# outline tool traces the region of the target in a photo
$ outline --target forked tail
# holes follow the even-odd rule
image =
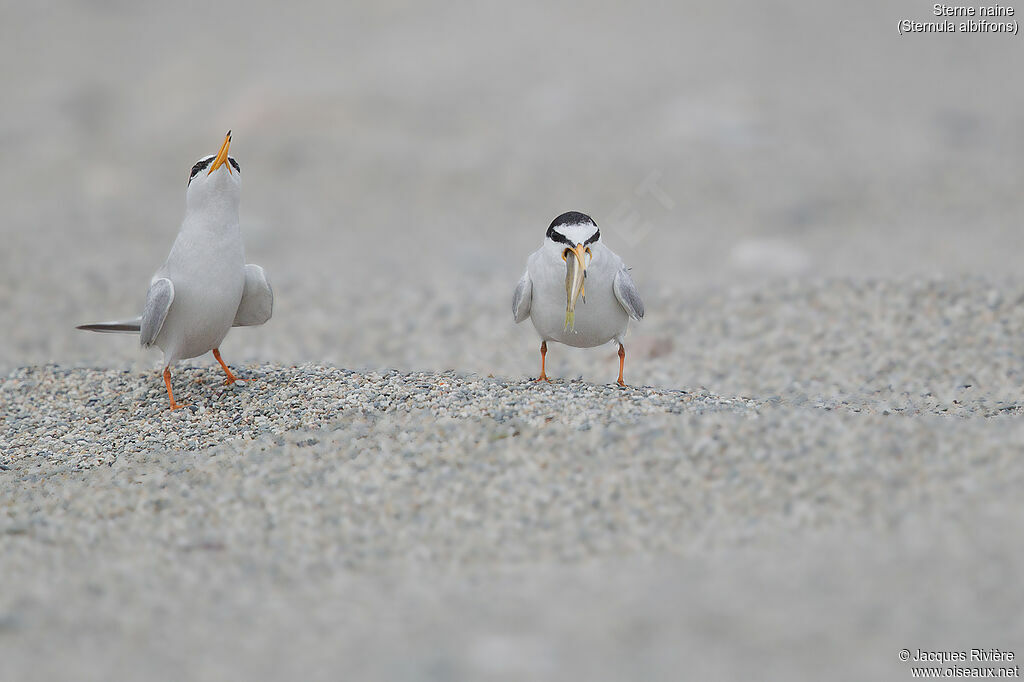
[[[140,333],[141,317],[127,320],[80,325],[76,327],[77,329],[102,333],[117,333],[136,334]]]

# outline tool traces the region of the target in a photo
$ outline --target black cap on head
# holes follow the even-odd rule
[[[574,246],[563,234],[555,229],[564,225],[592,225],[597,228],[596,222],[589,216],[583,213],[576,211],[570,211],[560,215],[553,220],[546,232],[546,237],[556,242],[563,243]],[[593,243],[600,237],[600,230],[595,230],[594,234],[586,240],[587,244]]]
[[[562,214],[555,218],[549,226],[549,230],[562,225],[589,224],[596,225],[593,219],[589,216],[583,213],[576,211],[570,211]]]

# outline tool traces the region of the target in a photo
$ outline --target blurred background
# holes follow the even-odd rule
[[[235,131],[232,152],[243,168],[242,222],[249,260],[267,267],[278,298],[273,320],[263,328],[235,331],[223,345],[229,362],[327,363],[356,368],[448,369],[519,377],[536,373],[538,340],[529,322],[515,327],[509,309],[512,290],[552,218],[567,209],[587,212],[597,220],[607,243],[631,264],[650,313],[630,336],[627,379],[667,386],[707,378],[681,353],[695,317],[715,292],[749,291],[789,278],[929,276],[974,273],[996,278],[1015,274],[1021,241],[1024,92],[1019,86],[1020,41],[1011,35],[898,35],[899,18],[930,20],[929,3],[683,2],[444,2],[146,3],[100,1],[5,3],[0,28],[4,104],[0,112],[0,371],[43,362],[149,368],[160,356],[140,353],[136,339],[76,333],[74,324],[135,315],[179,227],[188,170],[197,158],[215,152],[227,128]],[[608,382],[616,375],[614,347],[582,352],[556,347],[548,357],[552,373]]]
[[[0,636],[13,633],[4,663],[36,672],[102,659],[125,670],[170,669],[174,679],[226,678],[250,667],[258,677],[344,658],[354,670],[391,666],[410,679],[458,679],[459,669],[492,671],[465,679],[674,679],[688,665],[703,679],[898,679],[898,648],[1014,647],[1020,626],[1021,523],[1024,279],[1018,275],[1024,195],[1024,97],[1020,37],[986,34],[898,34],[900,19],[930,21],[931,2],[684,1],[174,2],[0,1],[0,378],[19,366],[47,363],[147,372],[160,361],[133,337],[86,334],[74,325],[135,315],[179,228],[189,168],[234,130],[232,152],[242,167],[242,225],[249,261],[265,266],[276,291],[275,317],[263,327],[233,331],[221,348],[231,365],[313,363],[530,377],[538,372],[538,339],[530,324],[511,321],[512,290],[554,216],[575,209],[594,216],[608,245],[630,264],[648,311],[627,337],[626,382],[758,398],[756,417],[696,412],[621,424],[604,414],[499,437],[489,417],[433,430],[437,414],[339,415],[337,427],[196,452],[162,448],[77,474],[54,454],[10,473],[5,515],[32,521],[0,533],[9,570],[0,583]],[[614,346],[584,351],[551,346],[548,374],[610,384],[618,373]],[[10,379],[20,417],[40,411],[57,435],[72,411],[45,412],[49,389]],[[175,542],[192,530],[222,530],[233,553],[187,551]],[[442,487],[465,502],[425,505],[420,526],[399,517],[412,489],[429,498]],[[381,570],[329,563],[363,544],[379,549]],[[423,453],[446,453],[433,478],[406,457],[427,432]],[[573,445],[563,467],[535,471],[531,454]],[[606,526],[576,522],[620,505],[630,521]],[[429,561],[398,559],[421,530]],[[388,479],[378,497],[359,472]],[[499,502],[523,490],[523,513]],[[263,501],[283,519],[272,536]],[[600,510],[592,493],[617,486]],[[528,531],[500,535],[504,520]]]

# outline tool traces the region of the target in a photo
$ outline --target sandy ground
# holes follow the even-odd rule
[[[113,0],[101,3],[40,2],[5,8],[0,26],[0,151],[0,473],[0,680],[119,679],[906,679],[899,649],[1021,648],[1021,506],[1024,279],[1018,276],[1024,117],[1019,38],[991,35],[898,35],[898,19],[930,20],[930,3],[669,3],[638,6],[578,3],[231,3],[151,7]],[[271,323],[231,334],[223,354],[255,381],[224,392],[206,358],[176,373],[196,412],[164,413],[155,363],[132,339],[75,333],[73,324],[134,314],[177,229],[188,169],[231,128],[243,175],[243,226],[249,259],[268,268],[278,300]],[[627,342],[627,391],[616,390],[614,348],[549,352],[552,388],[529,385],[539,360],[533,329],[511,324],[510,292],[551,218],[570,208],[594,215],[608,244],[630,264],[649,311]]]

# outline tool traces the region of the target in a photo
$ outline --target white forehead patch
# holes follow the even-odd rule
[[[571,225],[567,224],[560,225],[554,228],[554,231],[559,232],[574,244],[584,243],[593,236],[598,229],[596,225],[580,223]]]

